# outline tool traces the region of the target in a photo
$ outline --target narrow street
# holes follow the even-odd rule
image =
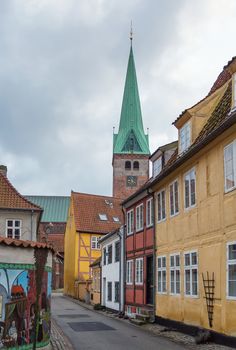
[[[70,340],[76,350],[85,350],[90,349],[103,350],[107,349],[118,350],[123,350],[127,349],[132,350],[157,350],[181,350],[183,347],[160,337],[151,334],[134,325],[110,318],[96,312],[84,308],[71,300],[60,295],[53,295],[52,300],[52,317]]]

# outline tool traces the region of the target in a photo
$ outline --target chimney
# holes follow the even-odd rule
[[[3,165],[0,165],[0,173],[6,177],[7,177],[7,166]]]

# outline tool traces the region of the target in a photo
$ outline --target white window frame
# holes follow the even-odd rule
[[[136,232],[139,231],[143,230],[143,203],[142,203],[136,207]]]
[[[181,154],[187,150],[190,147],[191,143],[191,123],[192,122],[188,121],[179,129],[179,154]]]
[[[154,213],[153,198],[149,198],[146,203],[146,226],[149,227],[153,226],[154,220]]]
[[[126,284],[128,285],[132,285],[133,283],[133,260],[127,260],[126,265]]]
[[[197,202],[196,193],[196,170],[194,166],[193,168],[189,170],[189,171],[184,174],[184,180],[183,178],[184,184],[183,182],[184,194],[184,204],[185,210],[188,210],[195,207]],[[191,184],[192,176],[191,178],[192,173],[194,176],[194,182],[195,180],[194,187],[194,193],[195,203],[192,203],[192,193]],[[186,178],[189,182],[188,188],[189,194],[189,204],[187,207],[186,198],[186,189],[185,184]]]
[[[169,185],[169,189],[170,211],[170,215],[171,217],[175,216],[179,214],[179,203],[180,205],[179,196],[179,183],[178,179],[176,179]],[[172,208],[171,198],[173,198],[173,213],[171,213],[171,206]],[[175,185],[177,182],[177,200],[176,198]],[[173,188],[173,196],[171,196],[172,190]],[[176,199],[177,201],[177,206],[176,203]]]
[[[165,189],[163,189],[158,192],[156,197],[157,205],[157,221],[158,223],[163,221],[166,220],[166,193]],[[163,197],[164,199],[164,212],[163,209]],[[159,200],[159,195],[160,197],[160,203]],[[160,212],[160,216],[159,218],[159,214]]]
[[[143,285],[143,258],[137,258],[135,261],[135,284],[138,285]]]
[[[129,235],[133,234],[134,226],[134,210],[132,209],[128,211],[127,212],[127,235]]]
[[[236,140],[235,140],[224,147],[224,185],[225,191],[226,193],[231,191],[235,189],[236,187]],[[226,179],[227,173],[226,155],[226,152],[228,148],[229,148],[232,147],[232,170],[232,175],[234,183],[234,186],[228,187],[227,186],[227,177]]]
[[[170,255],[169,260],[170,271],[169,278],[170,291],[170,295],[180,295],[181,293],[181,277],[180,270],[181,258],[180,253],[175,253]],[[171,285],[172,281],[171,276],[171,271],[174,272],[174,291],[171,291]],[[177,292],[177,280],[176,275],[177,277],[177,270],[179,274],[179,292]],[[179,257],[179,265],[176,264],[176,257]],[[171,258],[175,259],[174,260],[174,265],[171,264]]]
[[[236,300],[236,296],[233,296],[229,295],[229,265],[236,265],[236,259],[229,259],[229,246],[234,245],[236,245],[236,241],[232,241],[227,243],[227,251],[226,270],[226,282],[227,280],[226,289],[226,293],[227,299],[232,300]]]
[[[11,238],[9,237],[8,236],[8,229],[12,229],[12,239],[21,239],[22,233],[22,220],[20,219],[12,219],[8,218],[10,219],[6,219],[6,231],[5,233],[7,238]],[[19,229],[20,235],[19,233],[19,238],[15,238],[15,230],[18,229]],[[8,226],[8,222],[11,221],[13,222],[13,225],[12,226]],[[15,226],[16,221],[20,223],[20,226]]]
[[[199,287],[198,268],[198,261],[199,263],[198,251],[196,250],[191,250],[193,251],[188,251],[184,252],[184,291],[184,295],[187,297],[194,298],[198,298],[199,292]],[[193,294],[193,283],[192,285],[193,279],[193,270],[197,270],[197,294]],[[190,272],[190,294],[187,294],[186,291],[186,271],[189,270]],[[192,264],[192,254],[193,254],[196,253],[197,260],[197,264]],[[189,254],[190,256],[190,265],[186,265],[185,262],[185,256]]]
[[[167,260],[166,255],[161,255],[163,256],[157,256],[157,293],[160,294],[167,294],[167,268],[166,263],[167,265]],[[161,287],[159,291],[159,271],[160,273],[161,278],[160,283],[160,285]],[[164,288],[164,281],[163,277],[165,271],[165,291]],[[158,266],[158,262],[160,258],[161,264],[161,266]],[[165,259],[165,266],[163,266],[163,259]]]
[[[162,168],[162,156],[160,156],[160,157],[156,159],[153,163],[153,177],[155,177],[161,172]]]
[[[99,239],[102,237],[92,236],[91,239],[91,249],[94,250],[100,250],[100,246]]]

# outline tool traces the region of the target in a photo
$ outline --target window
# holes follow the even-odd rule
[[[157,195],[157,201],[158,217],[158,222],[159,222],[165,219],[166,217],[165,200],[165,190],[160,191]]]
[[[119,218],[117,217],[113,217],[113,221],[116,222],[120,222]]]
[[[236,184],[236,139],[235,141],[228,145],[224,148],[224,169],[225,175],[224,173],[225,179],[225,190],[226,192],[235,188]]]
[[[153,167],[153,176],[155,177],[161,172],[162,168],[162,157],[160,156],[155,162],[154,160]]]
[[[106,214],[99,214],[99,217],[101,221],[107,221],[108,219]]]
[[[107,301],[112,301],[112,282],[107,282]]]
[[[157,260],[157,267],[158,273],[157,280],[158,284],[157,289],[158,293],[166,293],[167,289],[166,284],[166,257],[164,256],[159,256]]]
[[[185,174],[184,178],[185,184],[184,182],[185,194],[185,206],[186,210],[188,208],[194,207],[196,203],[196,177],[195,170],[194,168],[189,171],[189,172]]]
[[[112,262],[112,245],[109,245],[108,248],[108,264],[111,264]]]
[[[130,161],[126,161],[125,164],[125,169],[127,170],[131,170],[131,162]]]
[[[138,284],[143,284],[143,258],[139,258],[135,260],[135,283]]]
[[[146,207],[146,219],[147,227],[149,227],[153,225],[154,213],[153,202],[153,198],[151,198],[147,200]]]
[[[143,228],[143,204],[140,204],[140,205],[136,207],[136,231],[144,229]]]
[[[106,265],[106,248],[103,248],[103,265]]]
[[[91,239],[91,249],[99,250],[100,248],[100,246],[99,241],[100,237],[92,236]]]
[[[179,213],[179,197],[178,186],[178,182],[176,179],[170,186],[170,215],[173,216]]]
[[[173,294],[180,294],[180,255],[178,254],[174,254],[170,256],[170,293]]]
[[[182,153],[187,150],[190,145],[191,140],[190,139],[190,122],[188,122],[180,129],[179,134],[179,153]]]
[[[197,252],[189,252],[184,254],[184,259],[185,279],[185,295],[193,296],[197,296],[198,294],[198,259]]]
[[[134,171],[135,170],[139,170],[139,162],[138,161],[134,161],[133,166]]]
[[[126,283],[128,284],[132,284],[133,282],[133,260],[129,260],[128,262],[127,260],[126,271]]]
[[[131,210],[127,212],[127,235],[131,234],[133,233],[134,223],[134,214],[133,210]]]
[[[115,242],[115,262],[119,262],[120,260],[120,241],[116,241],[118,242]]]
[[[19,239],[20,239],[21,235],[21,220],[13,219],[11,220],[7,220],[6,223],[6,235],[8,238]]]
[[[227,244],[227,297],[235,299],[236,297],[236,242],[232,242]]]
[[[115,282],[115,300],[113,301],[118,302],[120,301],[120,291],[119,282]]]

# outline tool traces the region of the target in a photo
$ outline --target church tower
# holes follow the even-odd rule
[[[131,44],[127,71],[122,106],[121,111],[119,128],[118,133],[113,135],[113,196],[118,198],[125,199],[133,193],[147,181],[149,177],[149,157],[150,153],[148,135],[144,133],[140,101],[135,67],[132,44],[132,32],[131,34]]]

